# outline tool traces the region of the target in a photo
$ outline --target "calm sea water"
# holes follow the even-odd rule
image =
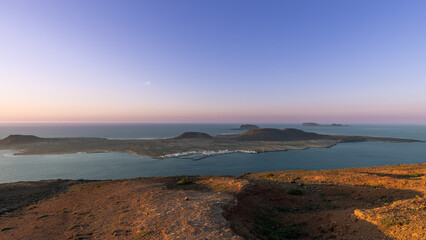
[[[122,153],[99,153],[87,154],[83,153],[75,154],[35,156],[13,156],[14,151],[6,150],[0,150],[0,183],[22,181],[48,179],[117,179],[143,177],[181,175],[234,175],[249,172],[298,169],[329,169],[353,167],[363,167],[407,163],[426,163],[426,143],[379,143],[350,143],[340,144],[330,149],[310,149],[301,151],[274,152],[258,154],[234,154],[213,156],[199,161],[172,158],[159,160]],[[2,124],[0,128],[0,139],[12,134],[31,134],[43,137],[102,137],[118,139],[137,138],[162,138],[176,136],[186,131],[200,131],[214,135],[241,132],[229,130],[239,124],[167,124],[109,125],[20,125]],[[407,138],[426,140],[426,126],[380,125],[354,125],[347,127],[303,127],[299,125],[283,124],[257,124],[262,127],[286,128],[291,127],[313,132],[331,134],[349,134]]]

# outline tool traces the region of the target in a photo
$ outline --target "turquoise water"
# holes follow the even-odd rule
[[[48,179],[117,179],[143,177],[181,175],[234,175],[249,172],[257,172],[277,170],[304,169],[329,169],[353,167],[363,167],[407,163],[426,163],[426,143],[372,143],[345,143],[326,149],[310,149],[301,151],[274,152],[258,154],[239,154],[219,155],[196,161],[185,159],[164,159],[160,160],[123,153],[108,153],[51,155],[35,156],[13,156],[14,151],[6,150],[0,151],[0,183],[9,182]],[[158,124],[153,125],[143,124],[141,125],[0,125],[0,138],[4,138],[10,134],[32,134],[43,137],[74,137],[79,136],[117,138],[159,138],[175,136],[185,131],[202,131],[213,135],[239,132],[228,129],[238,126],[238,124],[178,124],[174,125]],[[296,125],[258,124],[262,127],[275,127],[279,128],[294,127],[307,131],[332,134],[350,134],[408,138],[426,140],[426,126],[357,125],[346,127],[303,127]]]

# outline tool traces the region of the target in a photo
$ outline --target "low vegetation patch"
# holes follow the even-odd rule
[[[185,176],[185,177],[178,181],[176,185],[188,185],[193,184],[193,180],[192,180],[187,176]]]
[[[27,206],[26,210],[29,211],[34,209],[38,207],[35,206],[33,205],[28,207]]]
[[[415,178],[423,176],[421,175],[423,174],[413,173],[415,174],[410,174],[409,177],[411,178]]]
[[[300,232],[300,228],[307,224],[305,223],[288,225],[284,226],[280,222],[276,220],[275,214],[269,211],[268,212],[257,214],[255,218],[254,225],[254,231],[256,235],[259,239],[270,240],[281,240],[298,238],[305,235]]]
[[[392,226],[400,226],[404,225],[405,221],[399,217],[395,215],[388,215],[381,218],[380,223],[383,228],[386,229]]]
[[[268,178],[266,179],[274,177],[274,174],[271,173],[264,176],[266,177],[264,178]]]
[[[50,215],[44,214],[46,215],[42,215],[38,216],[37,220],[38,219],[42,219],[47,217]]]
[[[81,225],[76,224],[74,225],[73,225],[66,230],[72,230],[80,227]]]
[[[1,232],[10,230],[13,228],[11,227],[3,227],[5,228],[1,228],[0,232],[1,230]]]
[[[303,191],[297,188],[288,188],[286,192],[291,195],[302,195],[303,193]]]
[[[139,234],[135,237],[135,240],[138,240],[144,238],[146,236],[147,236],[153,232],[151,231],[146,231],[144,232],[143,232]]]
[[[292,210],[287,207],[282,205],[280,205],[276,207],[276,210],[280,212],[289,212]]]

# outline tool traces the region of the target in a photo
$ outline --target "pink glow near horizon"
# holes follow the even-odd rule
[[[288,123],[313,122],[426,124],[426,67],[426,32],[418,30],[426,26],[425,3],[421,1],[397,2],[376,1],[346,2],[341,4],[294,1],[282,1],[254,4],[243,1],[231,2],[227,8],[214,1],[192,3],[171,1],[165,5],[155,1],[115,2],[104,2],[101,9],[97,1],[64,1],[42,2],[19,0],[9,1],[0,1],[0,106],[0,123],[91,123],[228,123],[233,122]]]
[[[132,112],[123,112],[119,113],[109,112],[60,112],[56,110],[52,113],[41,111],[38,115],[33,112],[27,112],[31,115],[20,113],[15,116],[2,117],[2,123],[234,123],[243,122],[266,123],[294,123],[309,122],[332,123],[336,122],[341,123],[362,123],[366,124],[370,123],[397,124],[422,124],[426,123],[426,114],[421,115],[414,112],[404,111],[405,115],[401,115],[390,112],[363,113],[349,112],[345,113],[339,112],[313,113],[308,114],[298,113],[271,112],[249,113],[240,113],[236,112],[230,113],[218,112],[202,113],[192,112],[175,112],[169,115],[165,114],[163,108],[163,111],[136,114]]]

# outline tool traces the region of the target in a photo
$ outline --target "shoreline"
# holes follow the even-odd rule
[[[276,152],[285,152],[291,150],[307,150],[313,148],[331,148],[336,146],[340,144],[345,144],[356,143],[358,142],[336,142],[328,145],[318,146],[311,146],[291,147],[285,148],[285,145],[283,149],[275,150],[271,150],[257,151],[240,149],[232,150],[227,149],[219,150],[206,150],[202,149],[198,150],[183,152],[178,152],[162,155],[156,156],[158,155],[152,156],[138,153],[138,152],[130,150],[120,151],[111,151],[107,150],[103,151],[83,151],[77,152],[73,151],[65,152],[60,152],[38,153],[27,151],[24,149],[5,149],[0,148],[0,150],[4,150],[17,151],[12,155],[17,156],[35,156],[54,155],[77,154],[84,154],[107,153],[126,153],[141,157],[147,157],[158,160],[172,158],[179,158],[182,156],[193,154],[201,154],[205,156],[204,159],[212,156],[232,154],[236,153],[251,154],[258,154]],[[397,143],[419,143],[424,141],[417,140],[412,142],[405,142],[383,141],[370,141],[372,142]]]
[[[87,178],[51,178],[35,180],[22,180],[10,182],[0,182],[0,186],[3,185],[21,183],[36,183],[40,182],[61,181],[86,181],[90,182],[117,181],[137,179],[146,179],[167,178],[182,177],[186,176],[193,177],[230,177],[232,178],[244,175],[262,174],[270,172],[311,172],[334,171],[348,171],[360,169],[389,168],[401,166],[405,166],[424,165],[426,169],[426,162],[422,163],[401,163],[380,165],[363,167],[332,168],[328,169],[301,169],[279,170],[275,170],[255,172],[250,172],[234,174],[195,174],[197,175],[189,174],[161,175],[159,176],[148,176],[146,177],[142,176],[138,177],[118,178],[93,179]],[[193,160],[198,162],[198,159]],[[255,154],[261,154],[260,152]]]
[[[117,179],[90,179],[86,178],[74,179],[66,179],[58,178],[35,180],[25,180],[12,182],[0,183],[0,185],[3,185],[19,183],[36,183],[40,182],[63,181],[85,181],[90,182],[117,181],[139,179],[154,179],[158,178],[181,177],[186,177],[184,176],[193,177],[235,177],[243,175],[252,175],[263,174],[271,172],[307,172],[342,171],[348,171],[360,169],[388,168],[403,166],[407,166],[422,165],[426,168],[426,162],[424,163],[410,163],[392,164],[382,165],[367,167],[360,167],[338,168],[329,169],[313,170],[304,169],[284,170],[277,170],[257,172],[244,173],[232,175],[215,174],[211,175],[184,175],[186,174],[176,175],[159,176],[147,177],[123,178]]]
[[[237,152],[256,153],[270,152],[292,150],[304,150],[310,148],[329,148],[334,146],[339,143],[366,142],[385,142],[400,143],[425,142],[420,140],[393,138],[370,136],[346,135],[328,135],[312,133],[294,129],[253,129],[241,134],[232,134],[212,136],[199,132],[186,132],[177,137],[164,139],[124,140],[115,140],[103,138],[44,138],[28,135],[12,135],[0,141],[0,149],[20,151],[15,155],[35,155],[58,154],[68,154],[82,152],[87,153],[122,152],[159,159],[176,156],[187,155],[186,153],[199,153],[206,157],[213,156],[219,154]]]

